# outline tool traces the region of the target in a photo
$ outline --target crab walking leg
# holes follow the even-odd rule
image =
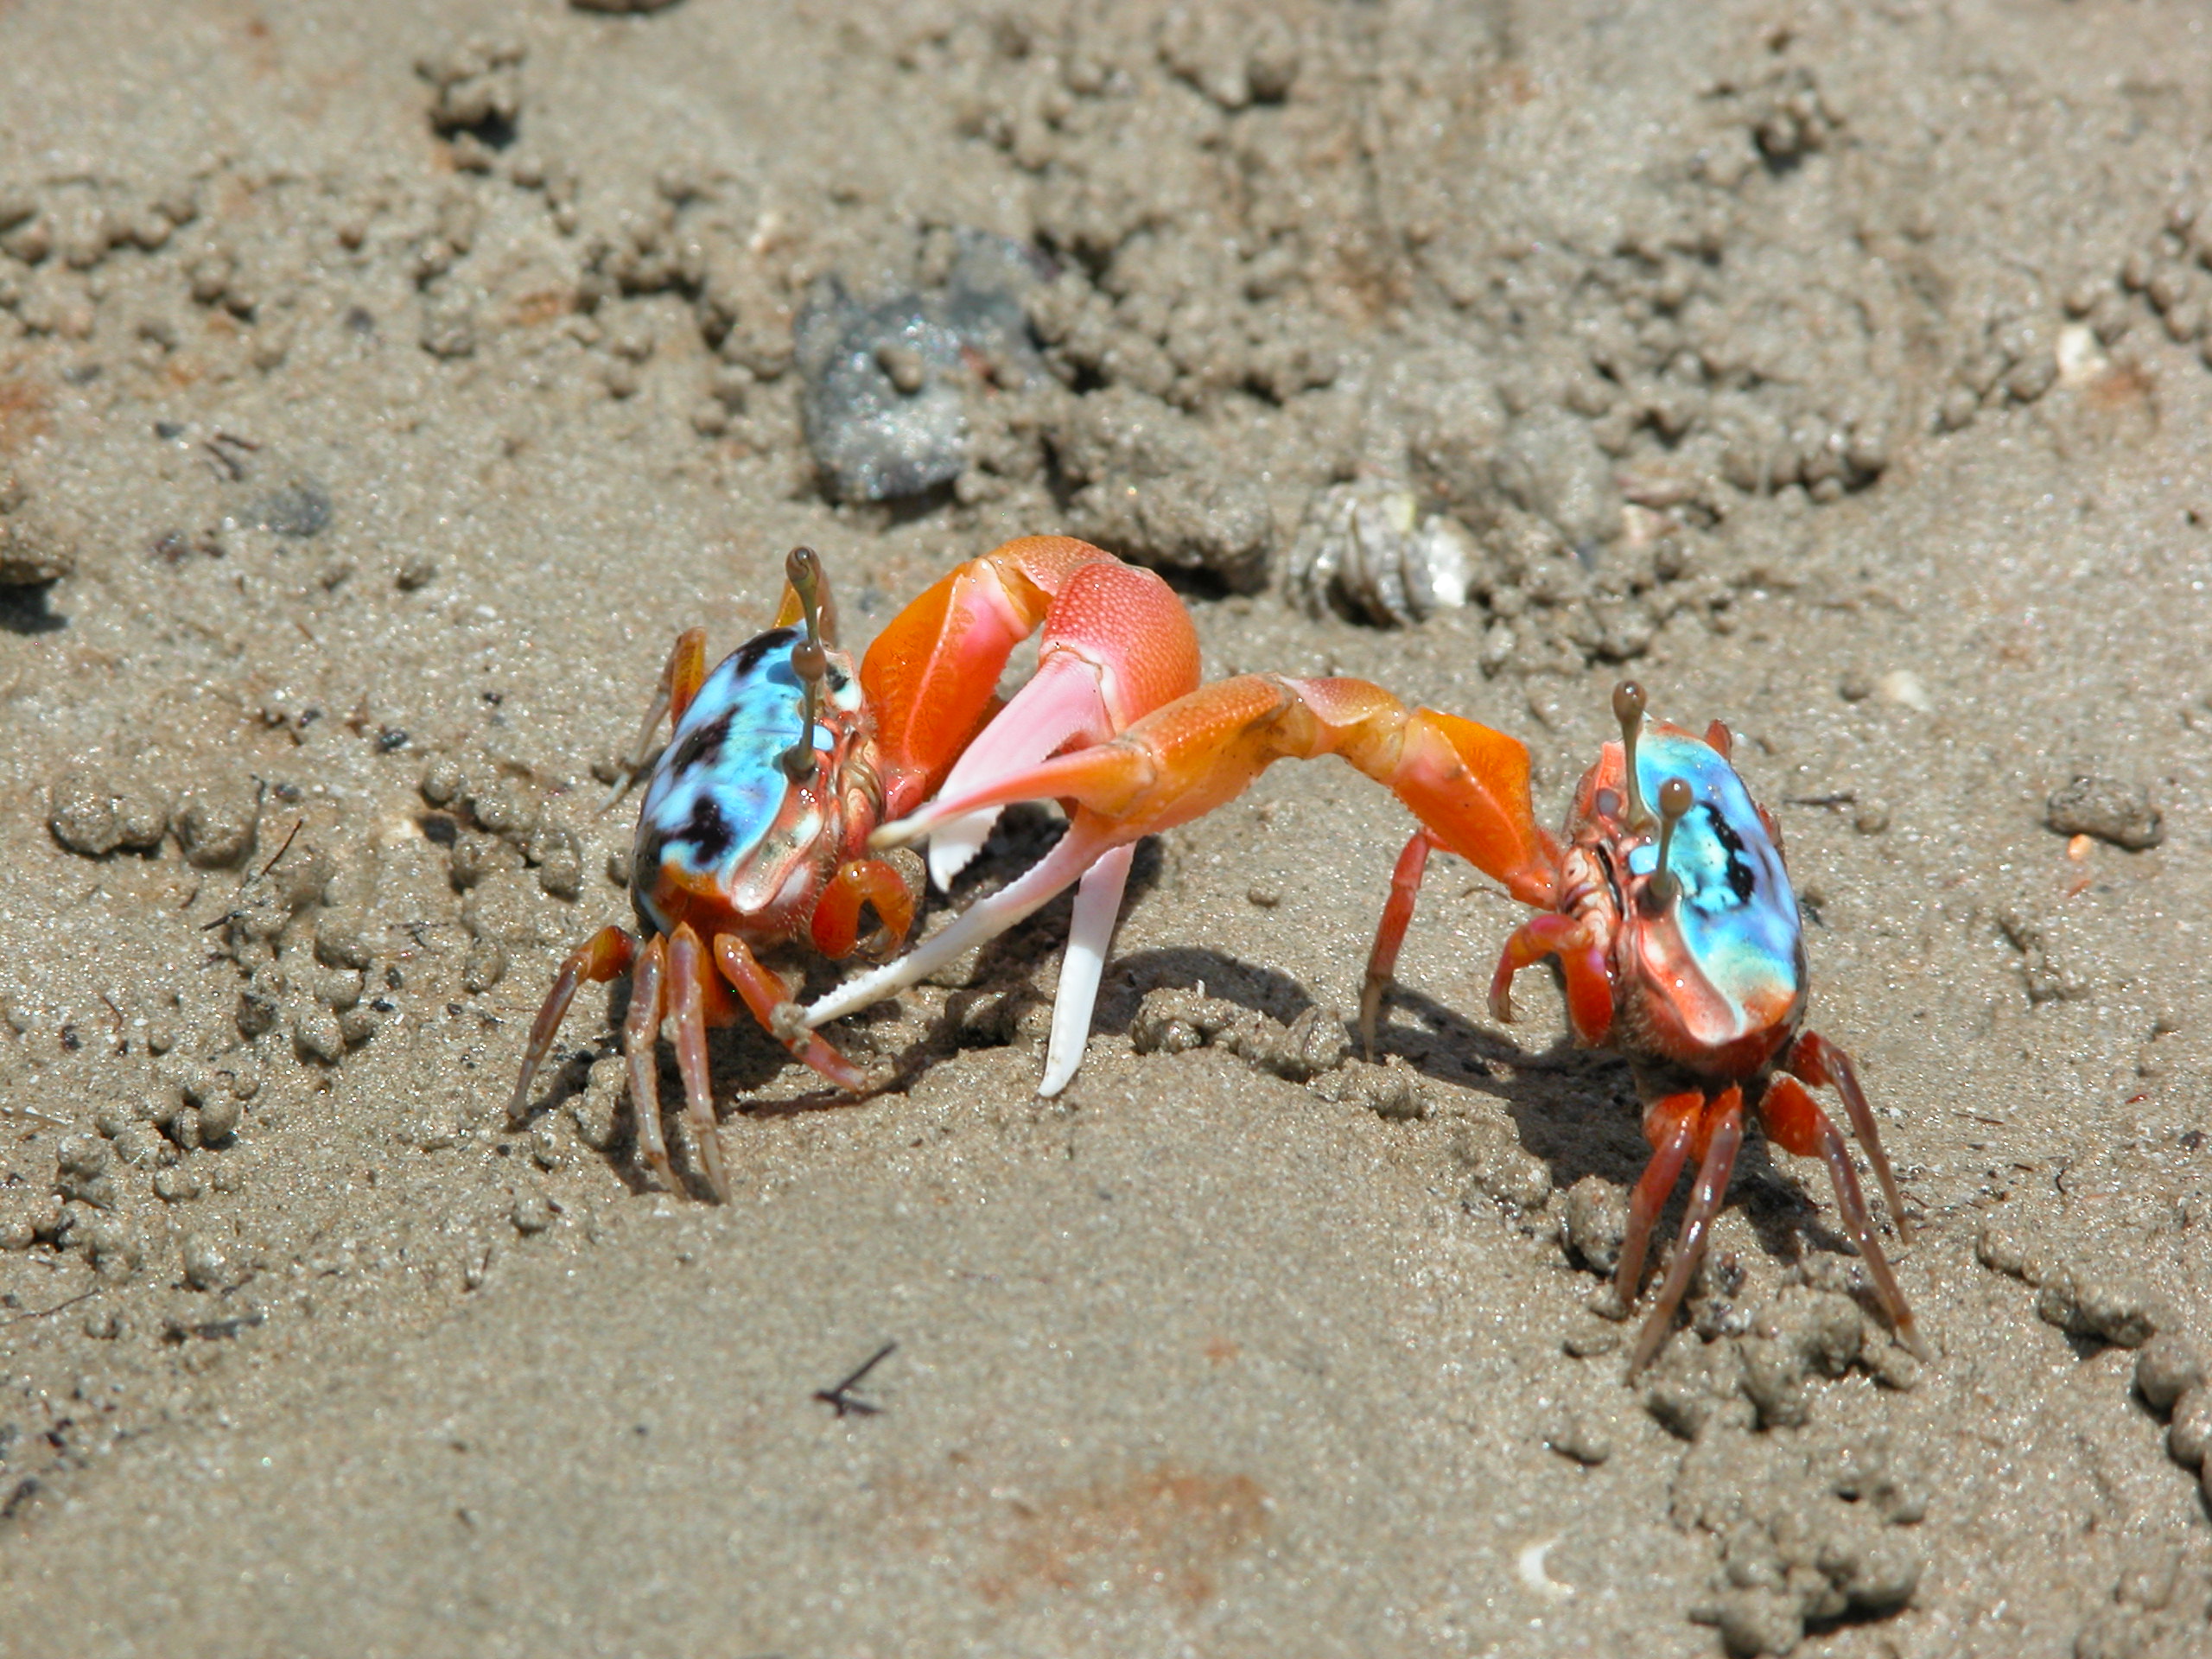
[[[1384,999],[1394,979],[1396,962],[1411,922],[1431,850],[1440,844],[1425,827],[1414,832],[1394,866],[1389,894],[1371,950],[1363,984],[1359,1012],[1359,1027],[1364,1057],[1372,1062],[1378,1021]]]
[[[1650,1362],[1670,1332],[1673,1320],[1705,1251],[1707,1230],[1722,1205],[1743,1135],[1741,1089],[1732,1084],[1713,1100],[1704,1116],[1707,1143],[1678,1236],[1674,1258],[1652,1311],[1640,1332],[1627,1369],[1631,1378]]]
[[[637,950],[633,939],[620,926],[609,925],[566,957],[531,1027],[515,1090],[509,1102],[509,1119],[519,1122],[527,1114],[530,1088],[561,1027],[582,982],[606,982],[629,969]]]
[[[1901,1343],[1923,1361],[1932,1357],[1918,1332],[1916,1321],[1883,1252],[1840,1133],[1796,1077],[1780,1073],[1770,1080],[1759,1108],[1770,1139],[1796,1156],[1820,1156],[1827,1166],[1843,1221],[1864,1261],[1876,1296]]]
[[[677,1057],[685,1093],[687,1114],[705,1176],[717,1201],[727,1203],[729,1194],[712,1100],[702,980],[709,969],[705,950],[696,931],[688,923],[680,925],[668,938],[667,963],[669,980],[668,1000],[675,1027]]]
[[[1839,1048],[1815,1033],[1801,1033],[1789,1052],[1785,1069],[1815,1088],[1825,1084],[1834,1087],[1844,1103],[1847,1117],[1884,1193],[1901,1243],[1910,1243],[1911,1230],[1889,1160],[1881,1145],[1873,1116],[1849,1058]]]
[[[1644,1132],[1654,1151],[1632,1193],[1628,1220],[1615,1274],[1615,1289],[1624,1306],[1632,1306],[1641,1290],[1645,1259],[1653,1227],[1676,1184],[1692,1144],[1705,1103],[1703,1092],[1694,1089],[1652,1102],[1644,1113]]]
[[[655,935],[638,956],[632,976],[632,1001],[624,1025],[623,1042],[629,1068],[634,1129],[640,1155],[658,1177],[672,1186],[675,1182],[661,1128],[658,1083],[658,1041],[664,1009],[666,953],[666,936]]]
[[[1078,883],[1070,932],[1058,980],[1044,1075],[1037,1091],[1041,1097],[1057,1097],[1078,1069],[1085,1047],[1096,995],[1135,852],[1133,844],[1113,848],[1095,861]]]
[[[836,1087],[855,1096],[869,1092],[869,1079],[825,1040],[802,1029],[787,1034],[779,1011],[789,1006],[785,985],[759,962],[741,938],[724,932],[714,939],[715,959],[725,979],[733,986],[760,1025],[800,1060]]]
[[[600,808],[603,813],[631,787],[649,756],[652,740],[664,715],[679,723],[706,676],[706,629],[694,626],[679,634],[665,663],[656,694],[648,708],[625,762],[626,774]]]

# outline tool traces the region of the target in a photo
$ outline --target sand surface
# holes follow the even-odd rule
[[[0,1651],[86,1654],[1481,1654],[2157,1656],[2212,1653],[2209,1500],[2134,1382],[2145,1332],[2212,1338],[2212,29],[2188,3],[1058,5],[683,3],[635,17],[563,4],[0,3]],[[1631,671],[1669,719],[1731,723],[1743,776],[1779,817],[1807,915],[1815,1026],[1857,1057],[1919,1228],[1894,1256],[1935,1357],[1890,1344],[1819,1165],[1751,1143],[1684,1330],[1634,1383],[1592,1254],[1645,1154],[1626,1067],[1574,1049],[1543,975],[1500,1027],[1483,994],[1516,906],[1452,860],[1433,868],[1376,1063],[1341,1039],[1406,814],[1336,762],[1280,766],[1236,804],[1146,846],[1081,1074],[1058,1101],[1033,1094],[1066,904],[836,1038],[910,1082],[848,1104],[750,1029],[715,1039],[732,1204],[657,1188],[635,1160],[606,994],[582,997],[528,1123],[505,1117],[524,1032],[563,950],[629,909],[619,876],[634,807],[598,812],[677,630],[703,624],[719,653],[766,624],[789,546],[821,549],[857,644],[940,572],[1014,534],[1065,530],[1175,573],[1215,673],[1356,673],[1526,740],[1548,821],[1607,734],[1609,688]],[[928,480],[880,501],[820,365],[857,337]],[[955,904],[1010,879],[1056,832],[1044,809],[1012,814]],[[1380,626],[1416,576],[1447,543],[1470,562],[1467,603]],[[1346,486],[1416,511],[1348,556]],[[822,1394],[890,1343],[850,1409]],[[2050,799],[2091,778],[2084,836]]]

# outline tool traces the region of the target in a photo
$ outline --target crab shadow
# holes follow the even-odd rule
[[[1545,1165],[1555,1187],[1562,1192],[1592,1174],[1624,1188],[1634,1185],[1652,1155],[1642,1132],[1643,1103],[1628,1063],[1614,1055],[1579,1046],[1564,1035],[1543,1051],[1523,1050],[1492,1029],[1476,1025],[1456,1010],[1402,987],[1392,988],[1376,1033],[1376,1058],[1399,1054],[1421,1075],[1491,1096],[1512,1119],[1521,1147]],[[1777,1166],[1763,1133],[1747,1133],[1735,1162],[1726,1202],[1747,1219],[1764,1251],[1780,1260],[1796,1262],[1810,1251],[1855,1255],[1855,1247],[1824,1218],[1796,1175]],[[1654,1228],[1655,1239],[1670,1239],[1679,1226],[1690,1182],[1684,1178]],[[1758,1113],[1746,1108],[1746,1126],[1758,1125]],[[1755,1103],[1757,1085],[1745,1092]]]
[[[895,998],[838,1022],[829,1036],[848,1058],[876,1073],[870,1092],[855,1097],[827,1084],[780,1098],[761,1097],[793,1063],[791,1054],[749,1017],[707,1034],[711,1091],[717,1123],[736,1116],[772,1118],[848,1109],[908,1088],[928,1068],[967,1049],[1014,1042],[1023,1014],[1052,1000],[1052,964],[1067,938],[1072,905],[1071,892],[1059,896],[977,950],[963,986],[947,997],[944,1010],[894,1048],[884,1039],[906,1024],[911,1013]],[[1016,879],[1048,854],[1065,831],[1065,822],[1039,807],[1020,804],[1007,810],[978,855],[955,879],[948,894],[930,893],[925,906],[960,910]],[[621,1052],[620,1031],[631,1003],[631,980],[626,975],[611,983],[606,1012],[592,1036],[550,1056],[538,1090],[518,1128],[559,1113],[586,1090],[594,1065]],[[658,1044],[657,1068],[664,1135],[679,1180],[692,1197],[707,1192],[683,1116],[683,1090],[670,1043]],[[833,962],[800,946],[766,953],[764,960],[779,973],[798,976],[797,1000],[811,1002],[832,990],[856,969],[855,961]],[[660,1183],[637,1158],[634,1116],[626,1109],[599,1155],[632,1192],[655,1191]],[[1147,839],[1133,858],[1125,905],[1156,887],[1164,867],[1159,848]]]
[[[1651,1155],[1641,1131],[1642,1103],[1626,1062],[1563,1039],[1532,1052],[1442,1002],[1395,986],[1383,1005],[1374,1058],[1398,1056],[1421,1077],[1492,1096],[1513,1121],[1520,1146],[1542,1163],[1561,1192],[1589,1175],[1631,1187]],[[857,1098],[826,1084],[777,1099],[761,1097],[793,1063],[791,1055],[750,1018],[709,1033],[712,1091],[717,1122],[736,1116],[772,1118],[848,1109],[910,1087],[924,1072],[967,1050],[1014,1043],[1031,1014],[1052,1002],[1058,957],[1066,940],[1073,898],[1065,892],[979,950],[941,1011],[893,1047],[887,1041],[912,1016],[896,999],[838,1022],[832,1039],[856,1062],[878,1068],[878,1086]],[[1113,957],[1091,1019],[1091,1034],[1128,1035],[1146,995],[1159,989],[1198,990],[1288,1026],[1317,1005],[1306,988],[1288,975],[1203,947],[1160,947]],[[1796,1175],[1776,1166],[1763,1134],[1745,1135],[1727,1193],[1770,1255],[1793,1262],[1813,1251],[1853,1255],[1854,1248],[1824,1220]],[[1041,808],[1008,808],[976,857],[930,906],[962,909],[1023,874],[1052,850],[1065,825]],[[630,1003],[628,976],[614,981],[599,1033],[553,1064],[523,1123],[557,1114],[585,1090],[593,1065],[620,1052],[620,1033]],[[683,1090],[669,1044],[658,1047],[664,1131],[680,1179],[695,1196],[706,1192],[682,1119]],[[801,976],[800,999],[812,1001],[846,979],[854,967],[796,948],[770,958],[779,971]],[[632,1192],[650,1192],[659,1184],[636,1157],[634,1121],[626,1110],[600,1155]],[[1150,837],[1138,845],[1125,905],[1158,886],[1165,860]],[[1688,1197],[1683,1180],[1654,1230],[1658,1238],[1672,1237]]]

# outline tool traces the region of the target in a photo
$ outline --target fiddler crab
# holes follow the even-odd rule
[[[973,823],[976,814],[1027,799],[1058,799],[1073,807],[1068,833],[1030,874],[969,910],[909,955],[857,977],[811,1007],[781,1010],[776,1029],[791,1038],[895,992],[1027,916],[1082,873],[1145,835],[1191,821],[1232,799],[1275,760],[1336,754],[1393,791],[1421,823],[1399,858],[1366,974],[1359,1021],[1369,1047],[1432,850],[1457,853],[1538,912],[1508,939],[1490,989],[1492,1015],[1510,1021],[1513,978],[1547,957],[1558,960],[1575,1037],[1628,1059],[1647,1102],[1643,1126],[1654,1154],[1635,1189],[1614,1283],[1624,1306],[1638,1298],[1654,1224],[1690,1160],[1698,1167],[1671,1265],[1632,1352],[1631,1374],[1659,1351],[1699,1264],[1742,1141],[1747,1090],[1770,1141],[1827,1165],[1844,1224],[1864,1259],[1876,1300],[1901,1342],[1923,1358],[1928,1352],[1885,1255],[1843,1138],[1805,1085],[1834,1087],[1904,1241],[1910,1232],[1896,1181],[1851,1061],[1835,1045],[1802,1027],[1808,993],[1802,926],[1776,823],[1732,767],[1729,729],[1715,721],[1701,736],[1646,716],[1644,693],[1624,683],[1613,697],[1622,739],[1606,744],[1576,791],[1561,845],[1535,822],[1528,751],[1518,741],[1469,720],[1405,704],[1370,682],[1247,675],[1208,685],[1149,713],[1112,738],[965,788],[956,778],[933,802],[875,830],[869,844],[883,850]],[[1071,1065],[1048,1069],[1046,1094],[1065,1084]]]
[[[631,897],[641,938],[609,925],[566,957],[534,1022],[509,1110],[516,1121],[581,984],[632,976],[624,1037],[639,1150],[663,1181],[675,1180],[659,1119],[657,1047],[664,1017],[674,1020],[676,1057],[703,1174],[718,1198],[729,1194],[711,1098],[705,1033],[749,1012],[803,1062],[849,1094],[866,1093],[872,1080],[820,1037],[776,1018],[790,992],[757,953],[804,941],[831,958],[893,948],[912,922],[919,884],[870,849],[873,832],[939,792],[988,786],[1001,772],[1025,769],[1065,745],[1099,742],[1198,685],[1198,645],[1188,613],[1160,578],[1071,537],[1019,538],[954,569],[892,620],[857,665],[836,646],[836,612],[819,558],[808,548],[792,551],[776,624],[708,671],[703,628],[678,636],[639,743],[641,750],[666,713],[673,732],[648,774],[632,853]],[[1082,884],[1048,1053],[1071,1074],[1087,1034],[1098,976],[1130,865],[1127,845],[1071,869],[1058,853],[1045,862]],[[944,880],[979,848],[991,823],[988,813],[944,828],[931,861]],[[1002,709],[995,690],[1014,646],[1041,628],[1039,670]],[[865,943],[860,931],[864,906],[880,925]]]

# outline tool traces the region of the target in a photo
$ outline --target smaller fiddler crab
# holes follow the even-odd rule
[[[1490,991],[1492,1015],[1510,1021],[1512,979],[1548,956],[1558,960],[1574,1036],[1629,1060],[1647,1103],[1643,1126],[1654,1154],[1635,1189],[1614,1283],[1624,1306],[1638,1298],[1654,1224],[1691,1160],[1698,1168],[1671,1264],[1632,1352],[1631,1375],[1656,1355],[1698,1267],[1743,1141],[1747,1090],[1771,1141],[1827,1165],[1844,1224],[1865,1262],[1876,1300],[1900,1341],[1923,1358],[1928,1353],[1881,1245],[1844,1140],[1805,1085],[1834,1087],[1904,1241],[1910,1230],[1894,1176],[1850,1059],[1803,1025],[1808,982],[1801,923],[1776,823],[1732,767],[1730,731],[1716,720],[1701,736],[1647,717],[1643,690],[1624,682],[1613,696],[1621,732],[1580,783],[1561,844],[1536,824],[1530,803],[1529,751],[1516,739],[1461,717],[1406,705],[1368,681],[1246,675],[1210,684],[1154,711],[1115,737],[969,789],[951,786],[915,814],[878,829],[870,843],[880,849],[924,839],[977,811],[1022,800],[1061,798],[1077,809],[1059,848],[1029,876],[977,905],[911,954],[858,976],[810,1007],[783,1010],[777,1028],[793,1036],[891,994],[1033,912],[1093,859],[1227,804],[1276,760],[1335,754],[1395,792],[1421,824],[1400,855],[1366,973],[1359,1022],[1369,1049],[1431,852],[1459,854],[1539,913],[1507,941]]]
[[[759,957],[771,948],[806,942],[829,958],[893,950],[912,925],[922,876],[868,850],[879,823],[912,811],[943,786],[973,788],[1070,746],[1100,741],[1198,683],[1198,645],[1187,612],[1160,578],[1071,537],[1032,536],[959,565],[890,620],[858,664],[836,646],[836,614],[819,556],[803,546],[791,552],[777,623],[708,671],[703,628],[678,636],[637,743],[642,752],[665,713],[673,731],[647,777],[632,855],[631,897],[641,938],[610,924],[565,959],[531,1028],[509,1111],[515,1122],[526,1116],[531,1088],[582,983],[632,976],[624,1037],[639,1151],[658,1177],[676,1183],[659,1114],[658,1043],[664,1016],[674,1020],[676,1058],[702,1172],[718,1199],[729,1195],[711,1095],[706,1031],[751,1014],[795,1056],[847,1094],[867,1093],[873,1080],[818,1035],[786,1030],[775,1016],[789,988]],[[1130,863],[1126,848],[1071,869],[1048,857],[1061,884],[1081,878],[1075,931],[1055,1007],[1052,1051],[1079,1054]],[[931,861],[942,882],[982,845],[993,813],[947,826]],[[1041,629],[1039,669],[1003,707],[995,689],[1015,645]],[[880,925],[862,938],[864,906]]]
[[[1743,1140],[1747,1092],[1769,1140],[1795,1155],[1820,1158],[1827,1167],[1843,1224],[1865,1262],[1875,1300],[1901,1343],[1924,1360],[1929,1354],[1885,1255],[1842,1135],[1805,1086],[1833,1086],[1882,1192],[1900,1241],[1910,1242],[1910,1225],[1872,1114],[1848,1056],[1804,1025],[1808,977],[1799,907],[1784,864],[1781,829],[1733,768],[1732,733],[1716,719],[1702,735],[1646,717],[1646,693],[1625,681],[1612,694],[1621,741],[1606,743],[1574,792],[1561,849],[1529,816],[1524,758],[1512,807],[1522,846],[1503,868],[1485,868],[1516,898],[1542,910],[1508,938],[1489,989],[1492,1016],[1510,1023],[1514,976],[1548,956],[1560,964],[1570,1026],[1581,1043],[1627,1058],[1645,1103],[1643,1128],[1654,1153],[1635,1188],[1613,1284],[1625,1306],[1637,1300],[1654,1225],[1688,1163],[1697,1169],[1669,1270],[1630,1355],[1631,1376],[1657,1355],[1699,1265]],[[1369,1048],[1431,849],[1452,844],[1426,826],[1409,840],[1398,861],[1362,989],[1361,1024]]]

